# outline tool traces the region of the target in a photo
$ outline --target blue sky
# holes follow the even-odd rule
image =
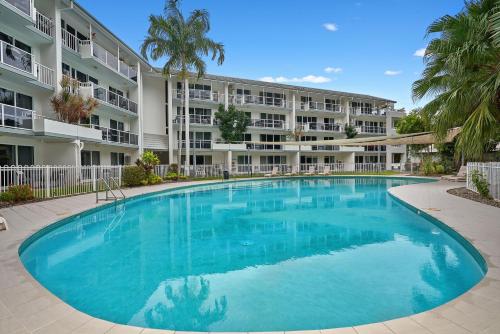
[[[463,8],[463,0],[315,0],[306,1],[285,0],[184,0],[181,7],[186,14],[194,8],[203,8],[209,10],[211,21],[210,37],[225,44],[226,62],[220,67],[208,60],[208,73],[255,79],[262,79],[313,87],[374,95],[398,101],[397,107],[414,108],[414,104],[411,98],[411,84],[418,79],[423,68],[422,58],[415,55],[416,51],[425,48],[427,43],[424,38],[426,27],[437,18],[446,14],[455,14]],[[138,51],[148,28],[147,19],[150,13],[160,14],[165,1],[157,0],[134,1],[130,0],[110,1],[80,0],[81,4],[131,47]]]

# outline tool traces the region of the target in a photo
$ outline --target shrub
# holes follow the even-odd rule
[[[489,185],[487,181],[481,173],[477,170],[473,170],[471,174],[471,178],[474,185],[477,191],[482,197],[486,198],[491,199],[491,196],[489,190]]]
[[[27,185],[17,185],[13,186],[10,186],[8,190],[8,191],[12,196],[14,202],[17,202],[30,200],[34,198],[33,192],[31,186]]]
[[[435,171],[435,173],[440,174],[444,174],[445,170],[445,167],[444,166],[440,164],[436,164],[434,167]]]
[[[8,191],[0,193],[0,202],[14,202],[14,198],[13,194]]]
[[[157,155],[151,151],[145,151],[140,158],[136,160],[136,165],[140,167],[144,170],[146,174],[148,174],[154,171],[154,167],[160,163],[160,161]]]
[[[157,184],[162,182],[162,178],[159,176],[155,174],[152,173],[148,175],[147,179],[147,183],[150,185],[152,185]]]
[[[182,175],[178,175],[178,174],[174,172],[170,172],[165,176],[165,180],[171,180],[169,181],[178,180],[186,180],[187,178],[186,176]]]
[[[422,171],[423,175],[431,175],[436,173],[436,171],[434,165],[434,164],[431,159],[424,159],[422,166]]]
[[[170,164],[168,169],[168,173],[172,173],[177,174],[178,172],[178,164]]]
[[[133,187],[134,186],[138,186],[143,185],[143,180],[144,182],[145,180],[147,185],[146,175],[146,174],[143,168],[138,166],[126,166],[123,170],[122,180],[125,185]]]

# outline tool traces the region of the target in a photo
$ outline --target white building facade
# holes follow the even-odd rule
[[[181,165],[190,165],[193,170],[198,166],[220,165],[233,171],[266,170],[271,166],[300,166],[304,169],[311,164],[377,164],[386,169],[395,169],[406,159],[404,146],[347,147],[330,145],[293,145],[271,144],[275,142],[296,141],[292,134],[300,132],[302,141],[337,139],[345,138],[344,129],[347,123],[355,126],[360,137],[393,134],[396,122],[405,114],[394,109],[394,101],[371,96],[211,75],[189,81],[189,94],[183,95],[183,83],[175,77],[166,78],[80,6],[68,0],[0,0],[0,165],[110,165],[131,164],[145,150],[156,151],[164,164],[179,163],[177,150],[181,149]],[[65,75],[78,82],[78,94],[95,97],[100,105],[91,117],[75,125],[59,121],[50,104],[51,97],[62,89],[59,84]],[[222,142],[214,114],[222,103],[226,108],[232,104],[247,114],[252,121],[240,143],[226,144]],[[183,126],[187,131],[180,132],[182,104],[190,113]]]

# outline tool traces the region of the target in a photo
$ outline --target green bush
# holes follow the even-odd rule
[[[436,164],[434,167],[435,171],[435,173],[440,174],[444,174],[445,170],[445,167],[444,166],[440,164]]]
[[[164,179],[167,180],[173,181],[178,179],[181,180],[186,180],[187,178],[186,176],[182,175],[178,175],[177,173],[173,172],[168,172]]]
[[[486,198],[491,199],[491,196],[489,190],[489,185],[487,181],[481,173],[477,170],[473,170],[471,174],[471,178],[473,183],[476,188],[477,192],[483,197]]]
[[[138,166],[126,166],[123,170],[122,180],[125,185],[131,187],[143,185],[145,180],[147,185],[146,174],[143,168]]]
[[[172,173],[177,174],[178,172],[178,164],[170,164],[168,169],[168,173]]]
[[[152,185],[160,183],[163,181],[161,177],[153,173],[152,173],[148,175],[147,179],[147,183],[150,185]]]
[[[14,198],[13,194],[8,191],[0,193],[0,202],[14,202]]]
[[[433,161],[430,159],[424,159],[422,165],[422,174],[427,176],[428,175],[432,175],[436,173],[436,172]]]
[[[27,185],[17,185],[13,186],[9,186],[8,192],[12,195],[14,202],[17,202],[30,200],[34,198],[34,195],[31,186]]]

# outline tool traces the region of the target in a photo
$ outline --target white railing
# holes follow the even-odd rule
[[[213,119],[212,119],[211,115],[198,115],[194,114],[189,116],[190,124],[211,125],[212,125],[217,122]],[[173,120],[174,125],[175,124],[181,124],[181,120],[183,120],[186,118],[179,116],[181,115],[177,115]]]
[[[270,97],[251,95],[229,95],[229,103],[235,105],[260,105],[264,106],[275,107],[286,108],[287,104],[286,99],[282,98]]]
[[[80,46],[80,44],[88,44],[91,42],[87,40],[84,41],[80,40],[74,35],[70,33],[66,30],[65,29],[61,29],[62,35],[62,45],[76,52],[79,52]]]
[[[37,11],[36,13],[36,17],[35,26],[38,30],[45,34],[49,36],[53,36],[53,23],[52,19],[49,18]]]
[[[386,115],[389,112],[393,112],[397,111],[391,108],[387,108],[367,107],[350,107],[350,113],[354,115],[360,116],[363,115],[382,116]]]
[[[105,88],[95,84],[91,82],[85,83],[80,83],[80,87],[86,88],[90,87],[92,91],[92,97],[98,100],[119,108],[136,114],[138,108],[137,103],[127,98],[110,91]]]
[[[266,128],[281,129],[286,129],[286,122],[281,120],[263,119],[251,119],[250,122],[249,126],[252,127]]]
[[[197,140],[191,139],[190,142],[190,148],[193,149],[211,149],[212,145],[212,141],[210,140]],[[180,141],[178,141],[178,145],[182,146],[180,147],[182,148],[186,148],[186,141],[184,140]]]
[[[97,189],[104,190],[104,185],[99,182],[100,177],[115,177],[121,186],[122,166],[4,166],[0,168],[0,193],[8,190],[10,186],[23,185],[29,185],[33,191],[35,198],[51,198],[67,196],[92,192]]]
[[[4,104],[0,104],[0,126],[5,127],[25,129],[32,130],[33,126],[33,119],[35,116],[35,112],[31,110],[21,108],[9,105]]]
[[[355,128],[359,133],[366,134],[386,134],[386,128],[382,127],[372,126],[359,126]]]
[[[473,171],[477,170],[485,179],[489,185],[489,190],[492,197],[496,199],[500,199],[500,162],[479,163],[475,162],[470,162],[467,164],[467,168],[466,181],[467,189],[477,192],[477,190],[472,180],[472,175]]]
[[[224,99],[223,98],[224,95],[217,92],[213,92],[208,90],[193,89],[189,89],[189,97],[191,100],[212,101],[210,102],[222,103]],[[174,98],[181,99],[184,97],[184,91],[181,89],[177,89],[173,91]]]
[[[343,132],[343,126],[340,124],[328,123],[297,123],[297,124],[302,130],[307,131],[312,131],[331,132]]]
[[[118,71],[118,61],[119,63],[118,57],[117,57],[98,44],[94,42],[92,42],[92,53],[95,58],[112,69],[116,71]]]
[[[35,62],[35,75],[40,82],[47,85],[54,87],[55,85],[55,80],[54,71],[50,68],[43,65],[37,62]]]
[[[34,71],[34,56],[31,54],[23,50],[3,41],[0,41],[0,61],[1,63],[15,68],[22,71],[33,75]]]
[[[114,129],[109,128],[96,125],[91,125],[91,127],[102,131],[102,140],[106,142],[117,143],[123,144],[138,145],[138,134],[129,131],[125,131]]]

